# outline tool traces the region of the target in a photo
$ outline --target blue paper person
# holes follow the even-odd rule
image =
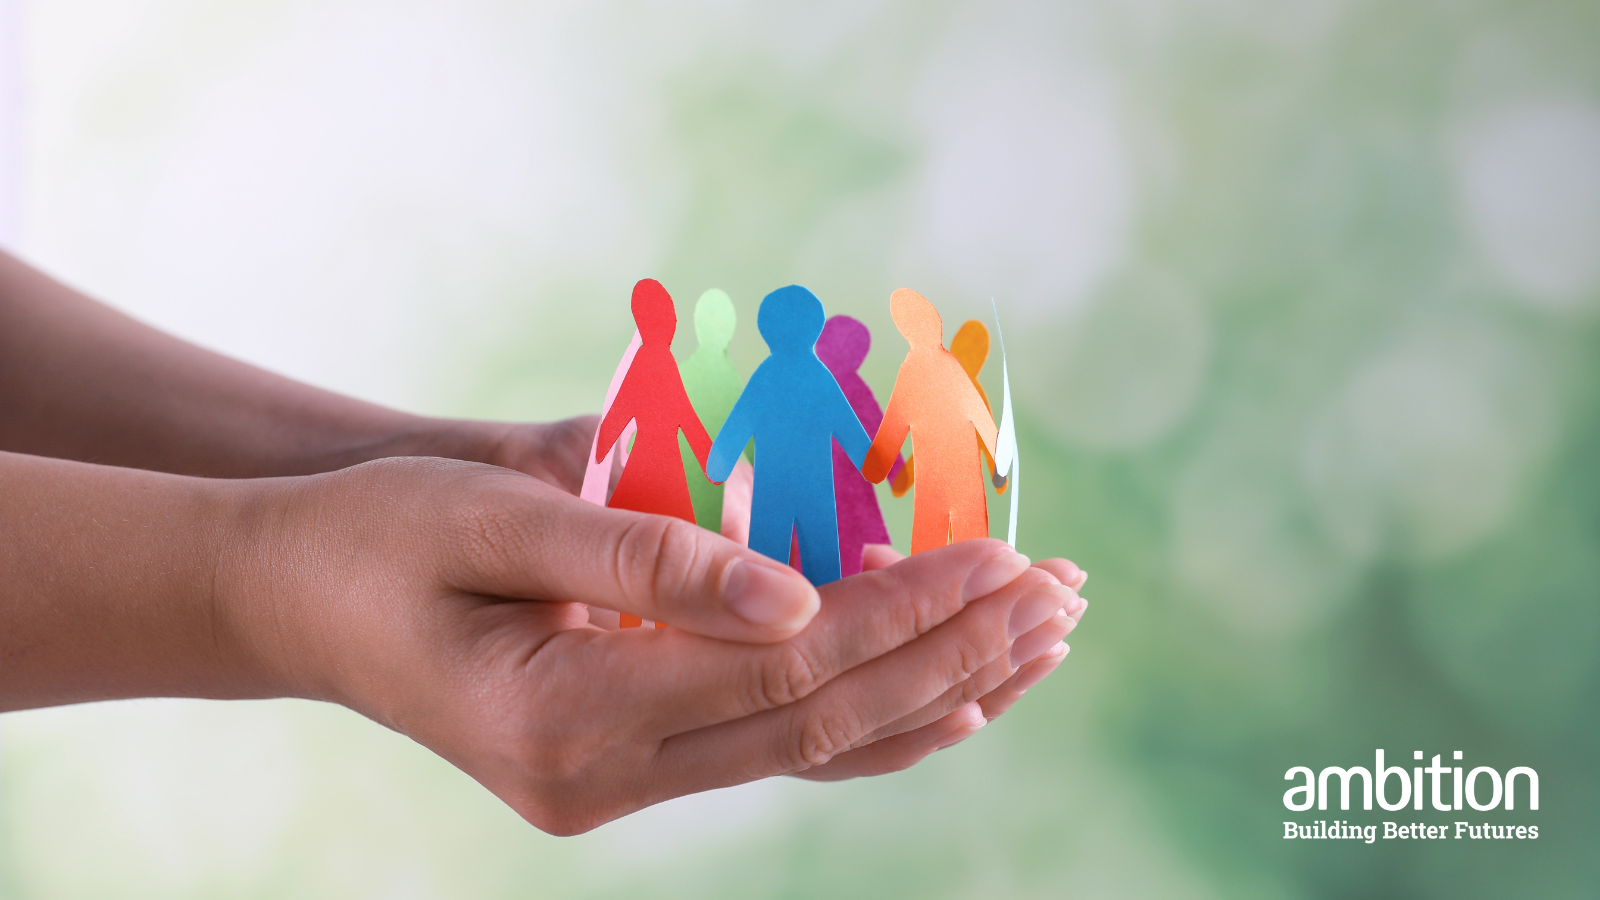
[[[755,452],[749,547],[773,559],[788,562],[792,537],[797,538],[803,574],[816,586],[839,579],[841,570],[832,452],[835,438],[858,469],[872,443],[836,380],[815,353],[814,346],[824,326],[825,315],[821,302],[803,286],[789,286],[767,294],[758,312],[757,326],[771,353],[751,377],[713,443],[707,462],[707,476],[716,483],[726,480],[746,443],[754,438]]]

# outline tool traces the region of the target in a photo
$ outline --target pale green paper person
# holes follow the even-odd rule
[[[679,366],[680,374],[689,399],[706,430],[714,438],[720,430],[742,391],[743,380],[729,359],[727,351],[736,327],[736,315],[730,297],[721,289],[710,289],[700,296],[695,306],[694,323],[698,346],[692,355]],[[697,525],[720,533],[724,491],[722,486],[710,483],[686,442],[680,435],[680,447]]]

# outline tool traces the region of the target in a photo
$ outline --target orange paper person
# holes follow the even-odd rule
[[[986,495],[973,438],[975,433],[981,447],[993,456],[997,431],[985,403],[960,361],[943,346],[943,323],[936,309],[917,292],[901,288],[891,296],[891,312],[896,325],[911,347],[899,370],[883,420],[863,465],[863,474],[870,482],[882,482],[909,432],[916,458],[914,517],[911,553],[944,546],[948,542],[988,536]]]
[[[597,447],[611,447],[631,419],[638,423],[637,437],[608,506],[677,517],[693,523],[695,519],[679,452],[678,433],[682,429],[703,470],[712,442],[688,399],[670,346],[677,324],[672,299],[659,281],[644,279],[635,286],[632,297],[632,309],[642,343],[636,353],[613,402],[599,428]]]
[[[949,349],[965,370],[992,417],[992,410],[985,391],[978,377],[989,354],[990,340],[986,327],[979,320],[968,320],[957,331],[950,341]],[[912,486],[914,479],[914,456],[907,456],[903,468],[898,476],[891,475],[890,479],[893,495],[897,497],[903,496]],[[993,457],[980,446],[980,451],[999,493],[1005,493],[1006,482],[995,474]]]

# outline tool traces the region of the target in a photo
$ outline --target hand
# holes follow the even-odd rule
[[[885,565],[817,591],[797,574],[725,539],[676,520],[595,507],[530,477],[496,468],[434,459],[389,459],[318,477],[234,483],[245,496],[239,529],[216,574],[219,626],[282,693],[338,701],[416,739],[466,771],[542,830],[570,835],[673,796],[799,771],[826,778],[893,770],[937,748],[924,731],[983,697],[997,711],[1059,661],[1058,642],[1076,620],[1060,611],[1077,600],[1059,563],[1035,569],[999,541],[970,541]],[[669,623],[671,629],[607,631],[590,624],[584,603]]]
[[[387,456],[411,456],[434,457],[484,463],[524,473],[575,495],[581,490],[587,458],[599,420],[598,416],[589,415],[548,423],[508,423],[472,420],[414,418],[407,423],[404,434],[380,448],[382,452],[360,461],[365,462]]]
[[[1022,640],[1025,648],[1046,647],[1043,653],[996,687],[992,673],[966,680],[957,695],[968,702],[931,722],[926,713],[901,721],[878,740],[849,751],[825,765],[794,773],[807,779],[830,780],[881,774],[906,769],[935,751],[961,742],[1008,709],[1022,694],[1056,669],[1070,650],[1061,640],[1077,625],[1088,605],[1074,596],[1063,611]],[[478,460],[520,471],[574,493],[580,486],[597,416],[586,416],[548,424],[505,424],[469,421],[440,421],[431,431],[433,443],[420,445],[415,452],[454,450],[458,458]],[[747,544],[752,481],[749,463],[741,458],[728,480],[721,534],[740,545]],[[1036,564],[1040,570],[1076,591],[1088,577],[1069,560],[1053,559]],[[906,557],[886,545],[869,547],[864,561],[867,572],[885,568]],[[600,628],[616,630],[619,620],[615,610],[590,608],[588,622]],[[908,486],[912,460],[907,458],[903,472]],[[949,699],[943,699],[935,709],[949,707]]]
[[[1063,610],[1014,641],[1010,660],[1015,672],[997,686],[993,686],[997,671],[971,677],[959,689],[959,698],[969,702],[930,723],[895,733],[836,757],[825,765],[794,773],[797,777],[826,781],[881,774],[910,767],[935,751],[957,744],[1000,716],[1027,691],[1055,671],[1070,650],[1063,640],[1076,627],[1088,605],[1078,594],[1088,575],[1068,560],[1056,558],[1034,564],[1036,569],[1073,591]],[[864,558],[864,571],[878,571],[907,558],[888,545],[868,545]],[[928,718],[925,713],[897,723],[904,729]],[[1020,625],[1029,620],[1023,615]]]

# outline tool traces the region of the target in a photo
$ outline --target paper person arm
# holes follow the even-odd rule
[[[908,455],[903,458],[903,463],[897,460],[898,473],[891,469],[890,480],[893,496],[900,497],[909,491],[913,485],[915,478],[914,456]]]
[[[682,398],[682,406],[685,411],[681,426],[683,432],[702,469],[707,469],[709,455],[712,445],[712,440],[685,393]]]
[[[862,408],[858,410],[853,409],[861,414],[859,421],[869,435],[875,435],[883,420],[883,411],[868,388],[862,400]],[[888,473],[888,478],[892,482],[900,479],[906,464],[904,456],[897,452],[896,457]],[[900,496],[901,491],[895,495]]]
[[[720,484],[726,481],[745,446],[754,437],[755,425],[754,409],[758,402],[755,398],[761,378],[759,369],[736,402],[711,446],[706,462],[706,475],[711,482]]]
[[[841,391],[833,404],[833,436],[839,443],[855,466],[859,469],[864,465],[866,455],[871,445],[871,438],[867,433],[860,420]]]
[[[634,419],[635,396],[637,392],[635,379],[626,376],[610,408],[598,427],[593,462],[599,462],[621,437],[628,423]]]
[[[992,460],[995,454],[998,434],[996,426],[985,403],[981,401],[973,404],[974,409],[970,418],[977,431],[979,437]]]
[[[910,430],[909,422],[906,420],[900,393],[892,392],[881,424],[868,450],[861,473],[869,482],[879,483],[887,476],[893,460],[898,454]]]

